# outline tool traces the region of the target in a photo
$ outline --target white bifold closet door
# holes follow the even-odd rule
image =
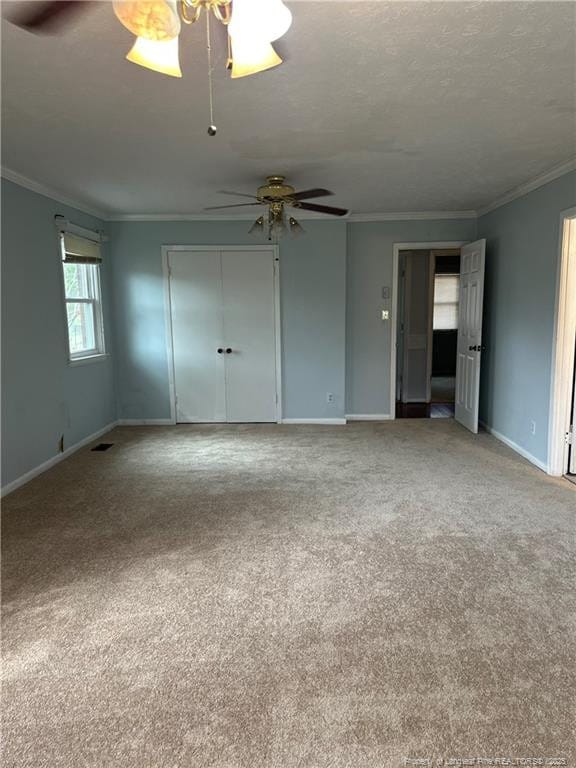
[[[170,251],[168,255],[177,422],[273,422],[277,420],[275,269],[274,250],[231,250]]]

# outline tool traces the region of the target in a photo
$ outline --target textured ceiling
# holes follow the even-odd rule
[[[207,84],[203,27],[184,28],[181,38],[182,80],[169,79],[127,63],[123,58],[132,36],[117,22],[108,3],[93,3],[89,13],[61,37],[41,37],[26,33],[3,20],[3,165],[100,210],[125,213],[201,213],[203,206],[227,203],[218,189],[253,190],[266,173],[285,173],[298,188],[321,185],[337,192],[331,202],[349,207],[356,213],[479,209],[512,188],[576,156],[576,4],[571,2],[292,2],[293,26],[277,46],[286,64],[255,77],[231,81],[224,69],[226,33],[219,27],[214,44],[217,137],[207,137]],[[5,16],[11,4],[3,3]]]

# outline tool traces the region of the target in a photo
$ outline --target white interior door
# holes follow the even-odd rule
[[[176,411],[176,422],[273,422],[277,420],[277,368],[275,250],[170,250],[168,254]]]
[[[276,373],[275,302],[275,271],[274,251],[222,251],[223,321],[225,343],[226,397],[227,422],[276,422],[276,396],[277,390]]]
[[[474,433],[478,433],[479,390],[482,343],[482,330],[485,252],[485,239],[461,247],[461,258],[457,359],[455,419]]]
[[[168,255],[169,268],[175,389],[176,395],[176,421],[180,423],[195,422],[226,422],[225,387],[224,369],[225,363],[222,303],[222,283],[220,254],[216,251],[170,251]]]

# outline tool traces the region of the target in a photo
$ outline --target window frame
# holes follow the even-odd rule
[[[68,364],[72,366],[104,359],[108,356],[106,351],[102,299],[100,264],[76,264],[81,267],[90,268],[87,275],[88,298],[74,298],[67,295],[65,275],[66,257],[64,237],[65,232],[61,231],[59,235],[59,253],[64,316]],[[68,304],[86,304],[92,307],[95,347],[77,352],[72,352],[71,347],[70,330],[68,316]]]

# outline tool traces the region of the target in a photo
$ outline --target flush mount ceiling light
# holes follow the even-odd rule
[[[286,183],[284,175],[267,176],[266,183],[258,188],[256,195],[237,192],[222,191],[222,194],[232,195],[247,198],[251,198],[251,202],[207,207],[205,211],[260,205],[266,206],[267,210],[265,215],[260,215],[250,228],[249,233],[256,236],[266,236],[269,241],[277,240],[286,233],[294,237],[301,235],[305,231],[296,219],[291,215],[287,213],[287,208],[300,209],[317,213],[338,216],[344,216],[348,214],[348,209],[306,202],[310,199],[333,195],[331,191],[321,188],[315,188],[297,192],[294,187]]]

